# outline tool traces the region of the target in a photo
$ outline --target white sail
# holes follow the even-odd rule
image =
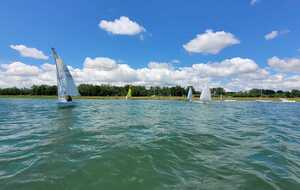
[[[57,83],[58,97],[59,99],[63,99],[66,96],[78,96],[79,94],[79,93],[73,79],[71,74],[69,70],[62,60],[57,54],[54,48],[52,48],[52,52],[55,60],[56,65],[57,77]]]
[[[206,101],[204,102],[211,101],[211,93],[209,88],[207,84],[202,90],[200,98],[201,101]]]
[[[192,89],[193,88],[189,87],[187,98],[187,100],[192,101]]]

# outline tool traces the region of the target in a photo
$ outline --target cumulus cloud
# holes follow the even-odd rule
[[[46,59],[50,58],[43,53],[43,52],[35,48],[31,48],[24,45],[10,45],[10,49],[11,48],[19,52],[21,56],[26,57],[28,57],[36,59],[48,60]]]
[[[300,72],[300,59],[298,58],[289,58],[281,59],[275,56],[269,59],[268,60],[268,65],[273,68],[274,68],[283,72]]]
[[[184,49],[189,52],[192,53],[214,54],[217,54],[222,50],[227,47],[237,44],[241,43],[240,42],[232,33],[229,33],[224,31],[220,31],[214,32],[211,30],[206,30],[206,32],[202,34],[199,34],[193,39],[187,43],[183,45]]]
[[[21,62],[14,62],[10,64],[4,64],[0,66],[4,69],[5,69],[5,73],[12,76],[37,76],[40,71],[38,67],[32,65],[28,65]]]
[[[140,25],[136,22],[131,20],[127,17],[126,16],[122,16],[118,19],[116,19],[113,21],[101,20],[99,24],[99,27],[104,30],[110,33],[117,35],[136,35],[141,33],[145,31],[144,27]]]
[[[136,80],[136,75],[135,70],[130,67],[129,65],[125,64],[118,63],[116,60],[106,57],[99,57],[93,58],[87,57],[84,62],[83,67],[82,69],[74,69],[70,72],[74,74],[75,81],[79,83],[86,83],[97,84],[110,83],[116,85],[121,85],[132,82]]]
[[[150,61],[146,67],[139,68],[135,69],[126,64],[121,63],[114,59],[106,57],[96,57],[94,58],[88,57],[84,60],[82,68],[76,68],[69,66],[68,67],[77,85],[84,83],[101,85],[99,84],[124,85],[126,84],[152,86],[172,86],[176,85],[187,86],[192,85],[199,91],[204,83],[209,82],[211,87],[217,87],[221,86],[229,90],[246,90],[252,88],[264,88],[288,90],[296,88],[300,88],[300,75],[285,74],[281,72],[276,73],[267,71],[273,69],[283,68],[287,71],[299,69],[299,60],[284,59],[280,59],[276,57],[271,58],[268,62],[270,67],[266,69],[259,67],[254,60],[247,58],[235,57],[230,59],[226,59],[218,62],[196,63],[185,67],[174,67],[172,61],[166,62]],[[22,87],[29,87],[35,84],[43,84],[56,85],[56,70],[55,65],[47,63],[38,66],[27,64],[20,62],[13,62],[9,64],[0,64],[0,88],[13,86]]]
[[[87,57],[84,62],[84,67],[90,69],[94,69],[103,70],[107,71],[115,69],[118,66],[116,61],[110,58],[104,57],[97,57],[93,59],[89,57]]]
[[[1,64],[0,67],[0,86],[1,88],[6,87],[14,87],[12,86],[21,87],[29,87],[35,84],[37,85],[42,84],[47,84],[52,85],[56,84],[56,70],[55,65],[50,64],[46,63],[40,66],[38,66],[27,64],[20,62],[13,62],[9,64]]]
[[[286,34],[290,32],[289,30],[285,30],[277,31],[279,30],[274,30],[264,36],[265,40],[271,40],[277,38],[278,36]]]
[[[162,62],[151,61],[150,63],[149,61],[148,67],[151,69],[172,69],[172,65],[170,63]]]
[[[219,77],[223,77],[230,76],[238,74],[250,73],[255,71],[258,69],[258,65],[253,61],[254,60],[237,57],[236,58],[228,59],[225,60],[220,62],[204,64],[203,63],[199,64],[195,64],[191,67],[196,71],[202,76]]]
[[[286,90],[299,89],[300,87],[300,76],[298,75],[294,75],[290,76],[282,74],[275,74],[273,75],[269,75],[269,76],[262,79],[257,79],[243,80],[239,78],[233,79],[230,83],[226,84],[226,87],[230,89],[241,89],[248,90],[254,88],[272,89],[277,90]],[[243,88],[240,87],[243,86]]]

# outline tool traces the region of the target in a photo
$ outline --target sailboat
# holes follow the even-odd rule
[[[190,86],[188,92],[187,96],[187,100],[190,102],[192,101],[192,95],[193,97],[192,93],[192,89]]]
[[[128,92],[126,96],[126,100],[131,97],[132,97],[132,90],[130,86],[129,87]]]
[[[51,48],[52,52],[56,65],[57,84],[58,98],[59,103],[72,103],[72,96],[78,96],[80,95],[69,70],[60,57],[59,57],[54,48]]]
[[[284,98],[280,98],[280,101],[286,103],[295,103],[297,101],[295,100],[291,100]]]
[[[273,102],[270,100],[262,99],[263,97],[263,89],[260,89],[260,98],[255,101],[258,102]]]
[[[205,86],[202,90],[200,98],[201,103],[202,102],[207,102],[211,101],[211,93],[209,88],[208,85],[205,85]]]

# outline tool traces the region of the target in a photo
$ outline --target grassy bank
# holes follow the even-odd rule
[[[185,100],[185,97],[177,96],[143,96],[141,97],[132,97],[129,99],[138,100]],[[58,97],[56,96],[41,96],[21,95],[16,95],[18,96],[12,95],[0,95],[0,98],[4,98],[29,99],[55,99]],[[280,99],[276,97],[277,98],[266,97],[262,98],[252,97],[223,97],[223,100],[229,100],[248,101],[254,101],[258,99],[265,100],[280,101]],[[81,96],[77,97],[74,97],[74,99],[125,99],[125,97],[123,96]],[[300,98],[286,98],[289,100],[295,100],[298,102],[300,102]],[[199,97],[195,97],[192,99],[197,100],[199,99]],[[212,98],[215,100],[219,100],[219,98]]]
[[[132,97],[129,99],[138,100],[184,100],[185,98],[186,97],[172,96],[143,96],[139,97]],[[55,99],[58,97],[56,96],[40,96],[22,95],[0,95],[0,98],[7,98],[26,99]],[[73,97],[73,99],[125,99],[125,97],[123,96],[81,96],[77,97]]]

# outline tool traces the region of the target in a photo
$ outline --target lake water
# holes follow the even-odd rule
[[[120,189],[137,190],[147,189],[152,190],[196,189],[261,190],[277,189],[294,190],[300,190],[300,104],[296,103],[223,102],[216,102],[209,104],[189,103],[181,101],[103,100],[78,100],[76,107],[62,108],[57,107],[55,100],[0,99],[0,188],[9,190],[20,189],[36,190],[45,189],[54,190],[58,189],[83,190],[101,189],[108,190]]]

